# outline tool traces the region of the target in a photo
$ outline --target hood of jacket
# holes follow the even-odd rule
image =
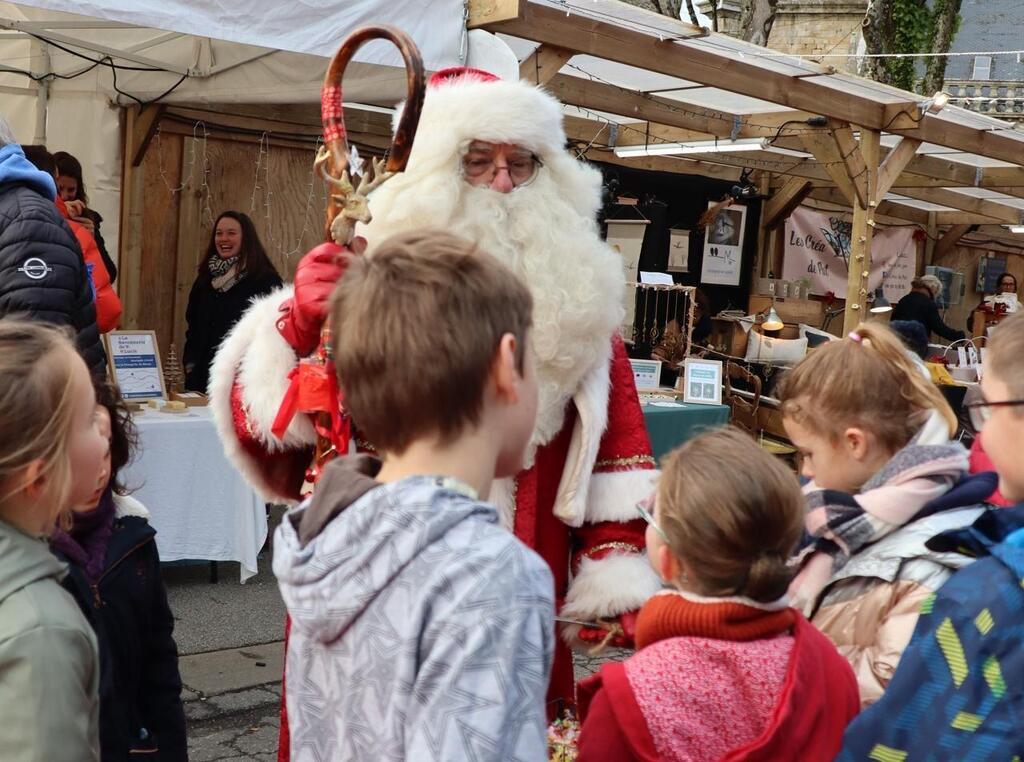
[[[981,515],[969,526],[960,526],[933,536],[927,543],[927,547],[937,553],[958,554],[964,556],[966,561],[991,555],[992,549],[1013,534],[1024,529],[1024,502],[1013,507],[990,510]]]
[[[48,578],[58,581],[63,577],[66,571],[66,565],[57,560],[50,552],[45,541],[31,536],[7,523],[0,521],[0,602],[32,583]]]
[[[312,638],[326,643],[337,639],[390,584],[408,584],[408,580],[399,581],[403,567],[434,548],[442,551],[441,559],[449,558],[443,547],[443,537],[461,522],[486,520],[498,524],[497,509],[468,496],[451,480],[423,475],[384,485],[373,480],[380,463],[366,455],[333,460],[325,469],[313,497],[290,512],[275,534],[273,568],[294,625]],[[402,492],[401,502],[395,498],[398,491]],[[412,495],[415,505],[408,503]]]
[[[57,198],[56,186],[52,177],[36,168],[26,157],[20,145],[14,144],[8,144],[0,149],[0,185],[11,183],[18,183],[29,187],[41,195],[53,201]]]

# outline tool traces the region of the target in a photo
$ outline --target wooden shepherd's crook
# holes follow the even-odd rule
[[[326,216],[325,240],[345,249],[352,243],[356,223],[369,223],[368,195],[372,190],[406,167],[420,117],[424,97],[425,81],[422,58],[415,44],[407,34],[391,26],[369,26],[358,29],[346,38],[333,58],[326,74],[322,94],[322,121],[325,141],[315,163],[331,187]],[[350,156],[343,110],[342,79],[346,67],[358,49],[367,42],[376,39],[388,40],[398,48],[404,60],[407,77],[407,99],[386,160],[375,160],[363,169],[357,186],[353,184],[349,164]],[[349,433],[341,412],[341,398],[333,381],[333,371],[330,367],[330,320],[322,326],[320,345],[310,361],[320,369],[308,376],[323,389],[334,389],[325,400],[314,394],[309,396],[318,400],[313,408],[303,412],[316,413],[317,444],[314,461],[306,479],[311,483],[315,482],[326,462],[347,449]]]
[[[332,235],[332,227],[341,216],[348,217],[352,221],[368,222],[368,210],[357,202],[392,175],[405,169],[421,114],[425,88],[425,78],[422,58],[413,40],[404,32],[391,25],[361,27],[346,38],[333,58],[326,74],[322,92],[322,121],[325,144],[317,163],[327,162],[324,175],[339,192],[330,194],[327,211],[326,241],[334,240],[341,246],[350,242]],[[359,48],[367,42],[378,39],[388,40],[397,47],[404,60],[407,78],[406,102],[385,162],[374,162],[365,169],[358,187],[352,185],[349,169],[349,146],[344,122],[342,80],[345,69]]]

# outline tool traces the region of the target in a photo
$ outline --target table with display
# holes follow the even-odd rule
[[[724,425],[729,421],[730,408],[724,405],[690,404],[679,402],[666,402],[647,403],[642,406],[645,423],[651,442],[654,457],[659,460],[672,450],[706,430],[713,429]]]
[[[257,556],[267,538],[268,528],[265,504],[227,460],[208,407],[192,407],[181,413],[166,413],[148,408],[133,417],[140,437],[135,461],[123,473],[123,482],[149,510],[151,525],[156,529],[160,561],[195,560],[239,562],[242,583],[257,573]]]

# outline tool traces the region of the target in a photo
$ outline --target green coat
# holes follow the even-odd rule
[[[59,584],[67,568],[52,555],[44,541],[32,537],[6,523],[0,521],[0,707],[4,707],[0,727],[0,758],[6,762],[85,762],[99,759],[98,712],[99,669],[96,639],[92,630],[73,599]]]

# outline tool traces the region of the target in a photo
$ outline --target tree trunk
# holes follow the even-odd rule
[[[749,0],[744,6],[740,24],[740,36],[743,40],[766,47],[775,18],[778,0]]]
[[[875,55],[887,52],[885,42],[885,23],[884,0],[876,0],[870,4],[862,25],[862,30],[867,53]],[[884,64],[884,59],[876,58],[865,58],[861,72],[863,76],[879,82],[889,84],[888,72]]]
[[[939,0],[935,3],[933,21],[933,30],[930,48],[932,52],[945,54],[949,52],[956,27],[962,0]],[[927,58],[926,72],[921,87],[921,92],[926,95],[931,95],[942,90],[944,86],[944,80],[948,57],[946,55]]]

